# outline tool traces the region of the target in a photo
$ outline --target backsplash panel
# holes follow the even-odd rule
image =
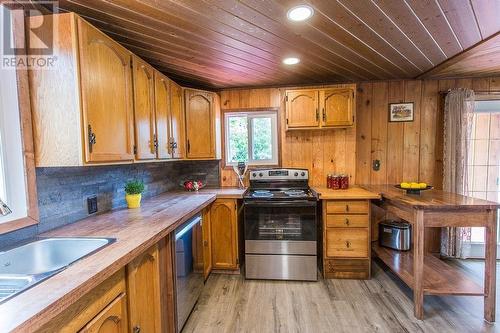
[[[168,191],[180,189],[179,185],[182,180],[194,178],[202,180],[210,187],[216,187],[220,186],[219,161],[177,161],[109,166],[81,167],[49,168],[36,168],[37,180],[38,200],[40,215],[40,223],[36,226],[29,227],[0,236],[0,248],[8,246],[16,242],[33,237],[40,233],[80,220],[89,216],[87,212],[87,197],[97,195],[98,203],[98,214],[126,206],[124,188],[125,181],[139,179],[145,183],[145,191],[142,197],[147,198]]]

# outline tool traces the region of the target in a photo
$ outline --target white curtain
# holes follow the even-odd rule
[[[449,192],[468,195],[468,178],[467,165],[469,158],[474,107],[474,90],[460,88],[450,90],[446,96],[444,114],[444,151],[443,190]],[[471,229],[460,227],[450,227],[446,228],[442,228],[441,239],[441,255],[446,257],[467,258],[470,254],[470,241]]]

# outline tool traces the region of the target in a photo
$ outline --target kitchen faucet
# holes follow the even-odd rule
[[[11,209],[0,199],[0,215],[5,216],[11,213],[12,213]]]

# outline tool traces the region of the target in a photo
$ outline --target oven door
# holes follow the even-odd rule
[[[315,201],[301,200],[291,200],[289,201],[247,201],[244,205],[244,218],[245,240],[260,241],[317,241],[317,206]]]

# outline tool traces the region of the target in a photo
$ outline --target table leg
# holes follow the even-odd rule
[[[424,212],[418,209],[415,213],[415,222],[413,226],[414,228],[413,234],[414,234],[413,248],[414,268],[413,270],[414,274],[414,284],[413,288],[414,306],[414,314],[417,319],[422,320],[424,316],[423,302],[424,298],[423,278],[424,268],[424,230],[425,232],[424,223]]]
[[[488,225],[485,229],[485,266],[484,289],[485,294],[484,299],[484,318],[486,321],[493,322],[495,321],[495,312],[496,290],[496,277],[497,233],[497,210],[490,210],[488,220]]]

